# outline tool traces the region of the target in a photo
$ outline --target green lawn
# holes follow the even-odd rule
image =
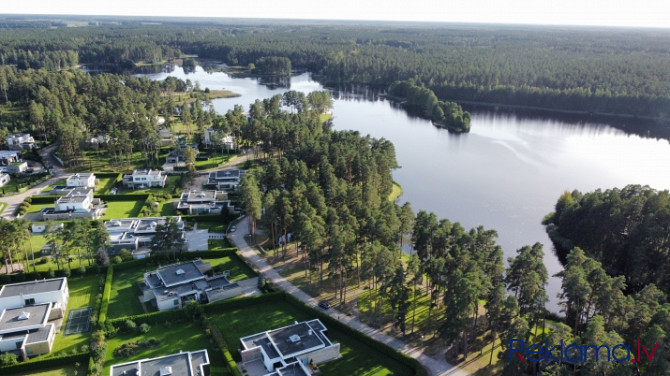
[[[224,256],[226,257],[222,257],[214,259],[206,259],[203,261],[210,262],[212,268],[219,266],[221,270],[229,270],[230,272],[229,282],[235,282],[251,278],[257,277],[257,273],[253,270],[245,263],[238,257]]]
[[[52,190],[53,186],[58,185],[66,185],[66,179],[61,179],[50,185],[44,188],[41,192],[48,192]]]
[[[52,201],[51,203],[41,204],[31,204],[27,212],[27,214],[35,213],[39,213],[43,208],[54,208],[54,204]]]
[[[77,376],[75,375],[81,376],[86,375],[87,369],[87,364],[81,364],[77,365],[71,365],[62,367],[54,368],[48,368],[41,371],[33,371],[29,372],[12,374],[7,376]]]
[[[271,305],[263,304],[250,306],[215,315],[210,318],[211,322],[218,326],[226,341],[231,348],[236,348],[239,343],[239,338],[267,330],[289,325],[297,321],[309,320],[314,318],[305,310],[299,309],[285,302],[276,302]],[[319,366],[323,376],[334,375],[364,375],[368,376],[377,375],[413,375],[412,371],[402,364],[381,354],[367,345],[349,336],[335,328],[328,328],[328,336],[333,342],[340,343],[342,358],[325,363]]]
[[[135,190],[129,189],[125,189],[121,192],[124,194],[166,194],[164,193],[176,194],[180,192],[181,188],[180,182],[181,176],[176,175],[172,175],[167,177],[166,183],[164,188],[137,189]]]
[[[198,222],[198,229],[207,229],[210,231],[208,232],[224,233],[228,224],[227,223],[219,222],[212,222],[208,221],[206,222],[202,221],[204,222]]]
[[[209,169],[219,167],[228,162],[233,155],[231,154],[229,155],[216,155],[212,156],[207,160],[196,161],[195,166],[197,170]]]
[[[120,218],[137,217],[139,214],[144,204],[144,200],[136,200],[134,201],[112,201],[106,202],[107,208],[103,220],[106,220]]]
[[[209,240],[208,243],[208,250],[213,251],[222,250],[234,247],[230,242],[228,239],[223,239],[221,240]]]
[[[191,351],[207,349],[211,365],[211,375],[221,375],[225,374],[224,361],[221,352],[214,350],[213,346],[203,330],[193,323],[188,321],[181,322],[167,322],[164,324],[154,325],[147,334],[133,333],[122,333],[113,338],[109,339],[108,344],[103,375],[109,375],[109,370],[111,365],[128,362],[139,359],[158,357],[176,353],[180,351]],[[137,352],[132,356],[125,358],[121,358],[115,357],[113,353],[114,349],[125,343],[148,337],[153,337],[158,339],[162,343],[154,348],[145,348]]]
[[[145,313],[138,299],[141,294],[138,284],[143,278],[144,272],[155,269],[155,266],[137,266],[139,267],[130,268],[119,272],[115,271],[112,281],[112,287],[109,306],[107,313],[107,317],[112,318],[134,315]],[[150,309],[149,305],[147,308]]]
[[[96,194],[108,194],[109,191],[113,186],[116,182],[116,177],[106,177],[102,178],[97,178],[98,182],[96,186]]]

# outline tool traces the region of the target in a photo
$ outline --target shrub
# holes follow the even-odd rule
[[[66,277],[70,277],[71,275],[71,271],[69,267],[64,267],[63,270],[63,275]]]
[[[133,320],[129,319],[125,321],[125,329],[128,331],[134,331],[137,327],[137,325]]]
[[[120,256],[114,256],[113,259],[112,258],[114,264],[120,264],[124,261],[123,260]]]
[[[7,352],[0,355],[0,362],[3,366],[10,365],[18,364],[19,363],[17,355],[12,353]]]
[[[124,248],[119,252],[119,256],[116,257],[120,257],[123,261],[129,261],[133,259],[132,253],[128,250]]]
[[[109,261],[109,257],[107,253],[104,249],[100,249],[95,255],[95,259],[97,264],[100,265],[108,265],[110,260]]]
[[[139,326],[139,331],[144,334],[148,332],[151,328],[150,324],[144,323]]]

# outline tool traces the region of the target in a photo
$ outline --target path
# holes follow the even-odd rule
[[[432,376],[471,376],[467,371],[448,363],[444,359],[444,351],[439,353],[439,359],[423,353],[423,348],[410,346],[398,339],[370,327],[363,323],[355,316],[349,316],[332,308],[325,313],[349,326],[418,360]],[[245,231],[241,230],[248,228],[248,219],[246,216],[238,225],[239,231],[228,234],[229,238],[239,249],[241,255],[250,262],[268,279],[275,285],[310,306],[315,307],[318,303],[317,299],[313,298],[282,277],[274,268],[262,259],[254,249],[250,247],[245,238]]]

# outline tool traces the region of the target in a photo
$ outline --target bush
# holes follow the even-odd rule
[[[150,324],[144,323],[139,326],[139,331],[144,334],[146,334],[151,328]]]
[[[116,257],[120,257],[123,261],[128,261],[133,260],[133,258],[132,253],[128,250],[124,248],[125,249],[121,249],[118,256]]]
[[[112,260],[115,265],[121,264],[123,261],[123,259],[119,256],[114,256]]]
[[[3,366],[10,365],[18,364],[19,363],[17,355],[12,353],[7,352],[0,355],[0,362]]]
[[[97,264],[100,265],[108,265],[110,260],[109,261],[109,257],[107,253],[104,249],[100,249],[95,255],[95,259]]]
[[[63,270],[63,275],[66,277],[70,277],[71,275],[71,271],[69,267],[64,267]]]
[[[127,331],[134,331],[137,327],[137,325],[133,320],[129,319],[127,320],[126,320],[124,324]]]

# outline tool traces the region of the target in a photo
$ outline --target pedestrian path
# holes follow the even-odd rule
[[[356,317],[346,315],[335,309],[330,309],[326,312],[332,317],[369,336],[418,360],[432,376],[472,376],[468,372],[447,362],[444,358],[444,352],[439,352],[439,358],[424,354],[422,348],[414,347],[407,344],[398,339],[386,334],[363,323]],[[246,216],[238,225],[239,231],[228,234],[229,238],[239,249],[240,254],[251,263],[269,280],[276,286],[297,298],[307,305],[315,307],[319,302],[284,278],[255,251],[247,242],[244,236],[246,231],[240,230],[248,228],[248,220]]]

